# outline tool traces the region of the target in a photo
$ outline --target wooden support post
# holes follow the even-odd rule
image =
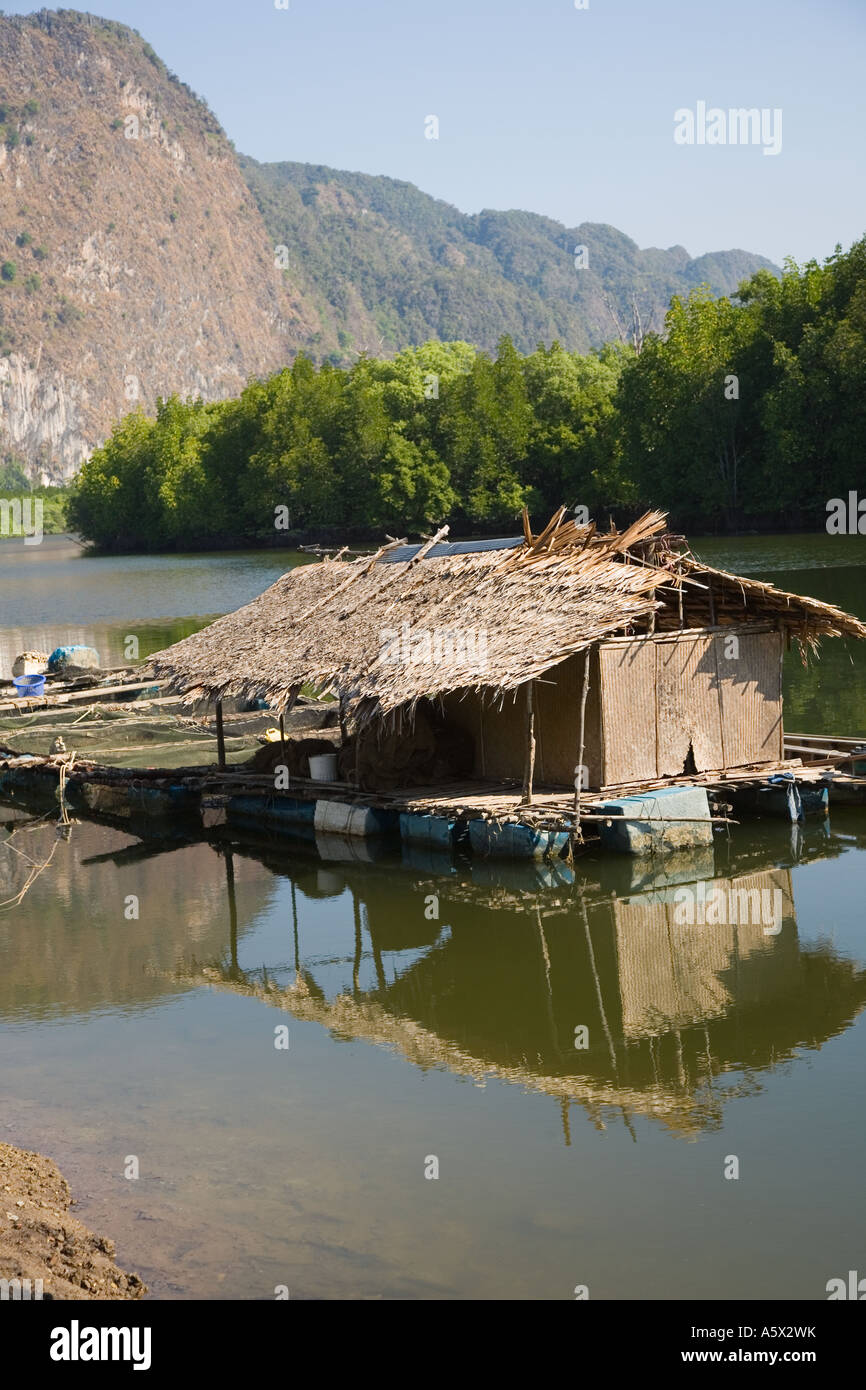
[[[280,746],[282,765],[286,770],[286,777],[287,789],[291,784],[291,775],[288,768],[287,747],[285,733],[285,715],[292,710],[297,702],[301,688],[300,684],[291,688],[284,708],[279,717]]]
[[[708,587],[709,616],[711,628],[716,626],[716,616],[714,596],[713,592],[712,579],[708,579]]]
[[[720,670],[718,644],[721,639],[717,636],[711,637],[714,656],[720,719],[720,745],[722,760],[722,772],[725,776],[727,768],[727,762],[725,744],[725,727],[726,715],[723,697],[723,687]]]
[[[575,774],[575,797],[574,801],[575,819],[575,839],[582,839],[580,827],[580,808],[582,785],[583,759],[585,748],[585,714],[589,683],[590,659],[590,648],[584,650],[584,670],[580,709],[579,730],[579,747],[578,762]]]
[[[531,679],[526,685],[526,741],[527,739],[525,770],[522,801],[528,805],[532,803],[532,795],[536,745],[535,736],[535,725],[533,701],[533,687],[534,683]]]
[[[779,722],[779,734],[778,757],[783,760],[785,756],[784,721],[784,700],[782,700],[782,705]],[[780,642],[779,692],[783,691],[785,645],[784,636]],[[784,627],[780,622],[780,632],[784,634]],[[854,771],[853,765],[851,771]]]
[[[218,750],[218,768],[223,772],[226,768],[226,758],[225,741],[223,725],[223,717],[222,700],[218,699],[216,703],[216,731]]]
[[[287,748],[285,736],[285,712],[281,712],[279,719],[280,745],[281,755],[281,765],[286,771],[286,783],[288,788],[291,783],[291,777],[288,769],[287,752]]]

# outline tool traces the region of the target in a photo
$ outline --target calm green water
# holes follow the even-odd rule
[[[444,862],[327,839],[303,844],[232,837],[143,844],[132,834],[81,822],[59,841],[52,826],[0,803],[0,903],[16,896],[33,866],[54,855],[19,906],[0,910],[0,1137],[53,1155],[80,1197],[79,1216],[116,1240],[120,1262],[141,1272],[157,1297],[268,1298],[284,1283],[293,1297],[566,1298],[585,1283],[592,1298],[825,1298],[826,1280],[863,1266],[864,1068],[866,812],[834,813],[829,825],[753,822],[656,876],[631,861],[588,857],[570,872]],[[89,562],[46,542],[21,562],[0,551],[1,624],[48,634],[64,622],[86,637],[185,625],[248,600],[292,560],[273,554]],[[835,538],[757,538],[695,545],[701,556],[866,613],[864,547],[840,556]],[[818,670],[788,677],[798,707],[787,726],[865,732],[863,657],[839,659],[828,641]],[[673,896],[681,885],[765,890],[779,906],[778,920],[713,926],[677,922]],[[274,1047],[279,1027],[288,1026],[288,1049]],[[124,916],[130,894],[138,899],[138,919]],[[141,1177],[123,1176],[133,1154]],[[736,1156],[739,1179],[723,1176]]]
[[[26,649],[51,651],[57,646],[79,643],[95,645],[105,665],[124,664],[126,637],[137,636],[141,658],[195,631],[216,616],[235,609],[250,601],[294,565],[310,559],[295,552],[272,550],[169,556],[92,557],[85,554],[79,544],[65,536],[48,536],[36,547],[17,541],[0,541],[0,677],[7,678],[16,655]]]

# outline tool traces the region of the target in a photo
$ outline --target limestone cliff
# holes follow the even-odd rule
[[[169,72],[141,37],[124,26],[72,11],[0,19],[0,455],[36,464],[45,479],[69,476],[120,415],[140,404],[146,409],[171,392],[217,398],[237,392],[249,376],[276,369],[315,333],[315,322],[275,262],[274,248],[224,133],[206,106]]]

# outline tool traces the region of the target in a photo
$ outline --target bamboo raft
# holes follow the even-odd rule
[[[167,683],[163,681],[136,679],[136,672],[131,668],[123,668],[116,671],[95,673],[91,676],[79,677],[68,680],[47,678],[45,693],[39,696],[22,696],[14,692],[14,686],[8,682],[0,682],[0,715],[26,714],[71,703],[122,698],[133,698],[145,690],[161,690]],[[179,703],[183,697],[171,696],[166,698],[166,702]]]

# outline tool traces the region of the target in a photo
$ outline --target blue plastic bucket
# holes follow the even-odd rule
[[[17,677],[13,679],[13,684],[19,696],[23,697],[34,696],[43,696],[45,687],[45,676],[40,674]]]

